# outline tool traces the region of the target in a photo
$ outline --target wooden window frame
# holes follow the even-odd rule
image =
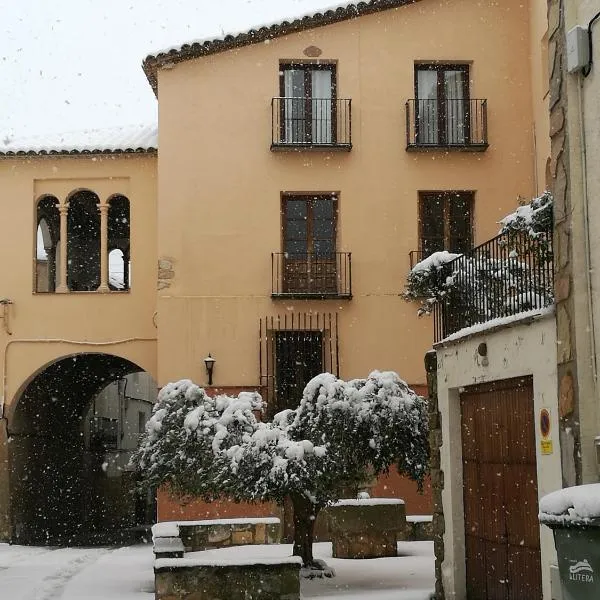
[[[307,253],[310,254],[314,252],[314,238],[312,234],[311,204],[320,200],[329,199],[333,199],[333,232],[334,248],[333,252],[336,253],[338,246],[338,229],[339,207],[339,194],[334,192],[319,192],[317,193],[282,193],[280,210],[281,218],[281,244],[282,252],[286,252],[285,244],[287,239],[287,222],[285,209],[287,200],[304,200],[308,202],[307,211]]]
[[[465,127],[464,135],[465,139],[465,145],[469,144],[471,139],[470,124],[470,65],[467,63],[415,63],[414,70],[415,123],[419,124],[419,96],[418,75],[419,71],[435,71],[437,75],[437,91],[438,113],[438,138],[436,146],[444,146],[448,145],[446,126],[446,120],[447,116],[445,104],[446,98],[443,77],[443,73],[447,71],[462,71],[465,75],[463,82],[463,99],[465,103],[465,113],[464,117]]]
[[[294,70],[300,70],[304,71],[304,90],[310,90],[310,94],[305,93],[305,103],[304,107],[305,121],[305,133],[306,139],[305,141],[308,145],[319,144],[313,140],[312,124],[312,106],[313,94],[311,73],[316,70],[327,71],[331,71],[331,141],[328,145],[335,145],[337,141],[337,63],[318,63],[299,61],[291,61],[289,62],[281,62],[279,69],[279,79],[280,97],[285,99],[285,71]],[[286,139],[286,127],[285,104],[283,101],[280,107],[280,139]]]
[[[450,248],[451,239],[450,230],[451,213],[450,206],[452,197],[460,197],[464,200],[468,201],[469,205],[470,227],[469,225],[470,239],[470,246],[474,247],[474,214],[475,192],[471,190],[461,190],[457,191],[423,191],[419,192],[418,206],[419,244],[419,249],[422,253],[422,258],[426,258],[423,243],[426,237],[423,226],[423,206],[428,198],[439,197],[443,199],[442,209],[444,229],[443,242],[443,250],[452,252],[454,250]]]

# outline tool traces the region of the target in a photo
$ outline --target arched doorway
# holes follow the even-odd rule
[[[156,395],[156,383],[140,367],[121,357],[97,353],[84,353],[62,358],[50,364],[33,377],[19,395],[14,414],[9,423],[9,458],[13,541],[25,544],[74,545],[78,544],[111,543],[128,539],[133,527],[148,523],[151,517],[147,506],[140,511],[140,499],[131,494],[135,475],[127,469],[128,458],[149,415]]]

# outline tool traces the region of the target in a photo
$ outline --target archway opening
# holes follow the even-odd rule
[[[129,458],[150,415],[156,396],[156,383],[139,366],[120,357],[97,353],[85,353],[63,358],[49,365],[34,377],[20,394],[13,418],[9,421],[9,448],[12,537],[16,543],[55,545],[100,544],[129,541],[136,530],[151,523],[154,517],[152,499],[131,494],[135,484],[135,474],[128,469]]]

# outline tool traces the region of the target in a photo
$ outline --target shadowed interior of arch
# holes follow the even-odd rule
[[[127,449],[121,449],[119,441],[130,430],[134,446],[137,441],[137,435],[148,417],[156,394],[156,386],[147,374],[146,396],[127,389],[127,377],[144,371],[132,362],[112,355],[96,353],[85,353],[63,358],[49,365],[35,376],[21,392],[8,427],[9,447],[11,519],[14,543],[51,545],[109,543],[126,540],[131,528],[148,523],[151,518],[151,508],[147,504],[140,509],[140,499],[129,493],[133,486],[133,474],[127,471]],[[104,417],[96,406],[100,392],[116,381],[119,412]],[[122,397],[133,409],[123,414]],[[128,418],[135,423],[123,423],[123,415],[132,414]]]

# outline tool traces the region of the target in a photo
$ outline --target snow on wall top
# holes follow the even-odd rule
[[[97,129],[93,129],[57,134],[43,135],[13,140],[0,140],[0,157],[24,155],[87,154],[140,153],[155,152],[158,147],[158,124],[148,124]]]
[[[233,32],[218,38],[194,40],[184,44],[163,49],[147,56],[143,63],[143,69],[155,93],[157,93],[157,84],[156,75],[158,67],[167,63],[172,64],[210,54],[216,53],[243,46],[266,41],[292,33],[308,29],[319,27],[384,10],[415,3],[420,0],[368,0],[360,2],[335,4],[315,13],[292,17],[288,20],[267,24],[262,24],[241,32]]]
[[[600,483],[565,488],[551,493],[543,497],[540,501],[540,521],[547,524],[565,524],[584,523],[592,519],[600,519]]]

